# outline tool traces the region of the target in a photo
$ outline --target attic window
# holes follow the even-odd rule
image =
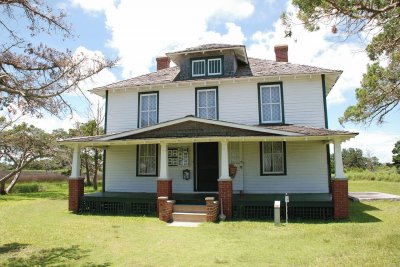
[[[205,76],[206,72],[206,60],[204,59],[200,60],[193,60],[192,63],[192,76],[195,77]]]
[[[211,58],[191,59],[191,71],[192,77],[197,78],[195,77],[214,76],[218,76],[223,74],[223,57],[215,57]]]
[[[208,62],[208,75],[220,75],[222,74],[221,63],[221,58],[216,58],[212,59],[209,59]]]

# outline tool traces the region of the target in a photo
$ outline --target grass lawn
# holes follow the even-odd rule
[[[364,203],[351,203],[351,217],[349,221],[341,222],[319,222],[311,221],[290,223],[286,226],[275,227],[271,221],[243,221],[203,224],[197,228],[181,228],[169,227],[164,223],[152,217],[94,216],[72,214],[67,211],[66,184],[44,184],[45,192],[33,193],[22,193],[4,197],[0,195],[0,266],[235,266],[400,266],[400,202],[377,201]],[[400,183],[393,182],[361,181],[350,181],[350,191],[377,191],[400,194]]]

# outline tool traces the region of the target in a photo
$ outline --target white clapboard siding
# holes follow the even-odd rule
[[[136,146],[114,146],[107,149],[106,160],[106,183],[105,190],[108,192],[156,192],[156,185],[157,177],[136,177]],[[187,146],[189,149],[189,166],[183,166],[169,167],[168,172],[169,178],[173,179],[173,192],[178,193],[184,193],[193,192],[193,144],[180,144],[178,145],[169,145],[172,147]],[[183,180],[183,170],[190,169],[191,180]]]
[[[247,142],[243,144],[244,168],[244,193],[325,193],[329,192],[328,181],[327,161],[326,146],[321,142],[287,142],[286,147],[287,175],[279,176],[260,176],[260,148],[259,143],[253,142]]]
[[[156,177],[136,177],[136,146],[116,146],[107,149],[106,160],[106,180],[105,191],[110,192],[156,192]]]
[[[180,87],[176,88],[167,88],[160,90],[159,95],[159,122],[163,122],[175,119],[184,117],[188,115],[195,115],[195,89],[192,87]]]
[[[110,91],[108,95],[107,120],[107,133],[113,133],[121,131],[129,130],[137,128],[138,99],[138,94],[136,90],[130,90],[126,91],[116,91],[114,92]]]
[[[319,127],[325,127],[322,85],[320,76],[308,76],[281,80],[283,84],[284,108],[285,123]],[[252,125],[259,124],[258,89],[258,84],[254,82],[248,82],[244,83],[239,83],[218,85],[219,119],[226,121]],[[126,91],[121,91],[109,92],[108,102],[107,131],[109,133],[133,129],[137,128],[138,104],[138,92],[146,92],[142,90],[139,91],[131,88]],[[159,88],[159,122],[163,122],[183,117],[189,115],[195,115],[195,87],[185,86],[170,88]],[[268,82],[278,82],[279,80],[269,79]],[[206,86],[212,86],[211,83]]]
[[[296,124],[324,128],[325,126],[324,108],[323,99],[322,82],[320,77],[311,78],[307,77],[305,78],[301,78],[286,80],[283,82],[285,123],[290,124]]]

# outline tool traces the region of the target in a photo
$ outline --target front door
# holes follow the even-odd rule
[[[196,172],[195,187],[195,191],[218,191],[218,178],[219,174],[218,151],[218,143],[214,142],[210,142],[206,143],[195,143],[195,151],[196,155],[195,160]]]

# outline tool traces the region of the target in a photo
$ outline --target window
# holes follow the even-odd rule
[[[195,77],[205,76],[206,74],[206,60],[202,59],[204,60],[193,60],[192,63],[192,76]]]
[[[265,123],[283,123],[283,115],[282,108],[283,110],[282,99],[282,83],[276,83],[274,84],[263,84],[259,85],[259,94],[260,116],[260,124]]]
[[[209,59],[208,62],[208,75],[220,75],[222,74],[221,65],[221,58],[217,58],[213,59]]]
[[[149,126],[153,125],[158,123],[158,92],[153,92],[151,93],[139,93],[139,109],[138,124],[138,128]]]
[[[158,148],[156,144],[147,144],[143,145],[137,145],[137,176],[157,176],[158,168],[158,164],[157,157],[158,159],[158,154],[157,152]]]
[[[218,111],[217,88],[203,88],[199,89],[196,89],[196,116],[200,118],[209,119],[214,119],[214,120],[218,119]]]
[[[261,142],[261,175],[282,175],[286,174],[285,155],[285,142]]]
[[[191,62],[191,71],[192,77],[216,76],[224,74],[223,73],[223,57],[218,57],[216,58],[212,58],[192,59]]]

